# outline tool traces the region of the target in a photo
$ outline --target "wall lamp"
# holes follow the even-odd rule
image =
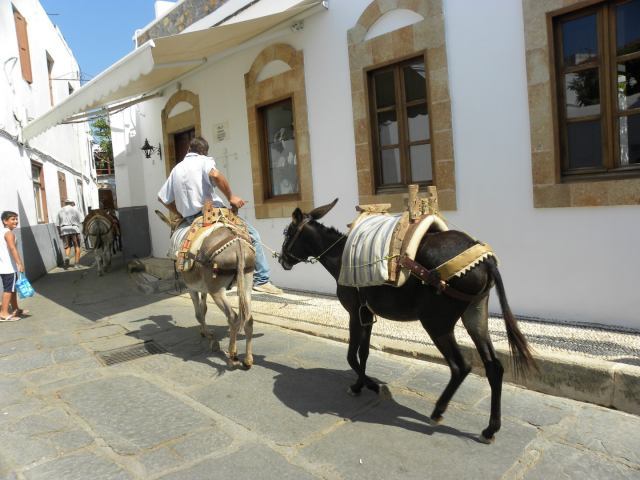
[[[161,145],[159,142],[158,147],[154,147],[150,145],[147,138],[145,138],[145,140],[144,145],[140,149],[144,151],[145,157],[146,159],[151,158],[152,153],[157,153],[160,159],[162,159],[161,149]]]

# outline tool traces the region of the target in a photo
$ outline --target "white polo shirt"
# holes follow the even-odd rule
[[[185,156],[184,160],[175,166],[164,184],[158,193],[158,197],[166,204],[174,202],[178,211],[184,217],[196,214],[200,212],[206,199],[210,199],[214,202],[224,203],[209,179],[209,173],[212,169],[216,169],[216,164],[213,158],[190,152]]]

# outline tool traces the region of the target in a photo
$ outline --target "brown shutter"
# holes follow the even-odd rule
[[[60,201],[62,205],[67,198],[67,193],[66,178],[64,172],[59,172],[57,173],[58,177],[59,191],[60,195]]]
[[[23,16],[16,10],[14,10],[14,16],[19,52],[23,78],[29,83],[33,83],[32,75],[28,37],[27,30],[27,23]]]

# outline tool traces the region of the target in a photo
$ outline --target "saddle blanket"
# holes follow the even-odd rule
[[[388,257],[393,233],[397,223],[401,220],[402,214],[395,215],[373,215],[367,216],[354,225],[348,237],[342,258],[342,265],[338,283],[344,286],[355,286],[360,287],[382,285],[389,281]]]
[[[174,260],[178,260],[178,253],[181,251],[182,247],[192,225],[181,225],[175,230],[170,239],[170,247],[167,256]],[[192,255],[196,255],[206,238],[215,230],[219,228],[226,228],[224,224],[220,223],[216,223],[207,227],[201,228],[198,230],[189,247],[189,251]],[[193,264],[192,260],[185,261],[184,270],[189,270]]]

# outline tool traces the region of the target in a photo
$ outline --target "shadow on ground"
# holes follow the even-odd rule
[[[144,294],[138,288],[136,283],[130,276],[121,253],[113,257],[110,271],[99,277],[94,262],[93,253],[87,253],[81,259],[80,268],[55,269],[34,283],[37,294],[92,321],[94,321],[129,310],[153,304],[166,298],[168,294]]]

